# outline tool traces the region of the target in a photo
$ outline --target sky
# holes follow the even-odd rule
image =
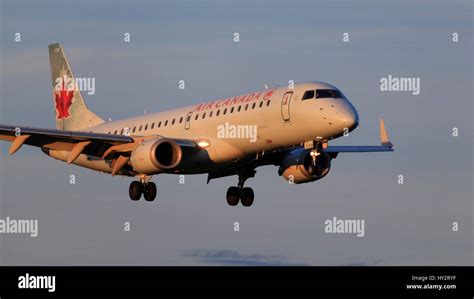
[[[118,178],[73,166],[48,158],[39,149],[25,146],[13,156],[8,156],[8,142],[1,142],[0,171],[0,218],[38,219],[39,235],[35,238],[23,235],[0,235],[0,265],[433,265],[473,265],[473,88],[473,1],[194,1],[12,1],[0,0],[0,123],[5,124],[55,128],[47,45],[59,41],[64,47],[75,77],[96,77],[96,94],[83,94],[90,109],[105,119],[119,119],[240,94],[270,86],[313,80],[327,82],[339,87],[359,112],[360,126],[348,136],[335,141],[331,144],[358,145],[378,143],[378,119],[383,116],[395,153],[340,154],[333,162],[331,172],[323,180],[301,185],[290,185],[277,174],[277,166],[258,168],[256,177],[248,180],[247,185],[253,187],[256,198],[252,207],[229,207],[225,200],[226,189],[237,182],[237,177],[217,179],[206,185],[206,175],[186,176],[183,185],[175,175],[160,175],[154,178],[158,188],[158,198],[153,202],[132,202],[128,197],[129,178]],[[365,236],[361,238],[348,234],[328,234],[324,232],[324,221],[333,218],[365,220]],[[381,92],[379,79],[389,76],[421,78],[421,94],[416,96],[408,92]],[[131,34],[130,44],[123,41],[125,31]],[[185,80],[186,89],[178,89],[178,80]],[[21,32],[21,42],[15,44],[14,35]],[[452,137],[453,127],[458,128],[459,136]],[[398,184],[398,175],[404,175],[404,184]],[[124,231],[124,222],[130,222],[130,231]],[[236,31],[241,37],[237,44],[233,39]],[[234,232],[234,222],[239,222],[240,231]],[[71,174],[77,178],[74,185],[69,183]],[[459,230],[453,232],[453,222],[458,222]],[[453,32],[458,33],[459,41],[453,42]],[[349,42],[343,42],[343,35],[348,32]]]

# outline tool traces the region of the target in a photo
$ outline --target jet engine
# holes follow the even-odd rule
[[[133,150],[130,157],[130,163],[134,171],[143,174],[154,174],[169,171],[178,166],[182,159],[182,149],[175,141],[164,138],[160,139],[147,140],[139,144],[138,147]]]
[[[283,176],[287,181],[296,184],[311,182],[322,178],[328,174],[331,166],[331,158],[326,152],[321,152],[316,157],[314,162],[311,150],[297,149],[288,153],[283,159],[278,172],[280,176]]]

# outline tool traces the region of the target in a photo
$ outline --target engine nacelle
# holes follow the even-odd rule
[[[289,152],[282,161],[279,171],[279,175],[283,176],[288,181],[297,184],[311,182],[322,178],[328,174],[331,166],[331,158],[327,153],[321,152],[316,158],[316,163],[314,166],[310,150],[300,149],[296,149],[296,150]]]
[[[182,161],[182,149],[177,143],[164,137],[163,139],[147,140],[139,144],[137,148],[132,151],[130,158],[130,162],[133,170],[141,174],[154,174],[171,170],[176,167]]]

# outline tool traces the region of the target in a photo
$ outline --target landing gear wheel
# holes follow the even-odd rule
[[[141,183],[137,181],[133,181],[130,185],[129,190],[129,195],[132,200],[137,201],[139,200],[142,194],[143,190],[142,184]]]
[[[248,187],[244,188],[244,184],[247,179],[255,176],[256,172],[255,168],[248,167],[246,168],[242,168],[237,171],[238,177],[238,182],[237,186],[228,187],[230,188],[227,191],[227,201],[230,206],[236,206],[240,200],[241,204],[247,207],[252,205],[254,200],[254,193],[252,189]]]
[[[149,182],[143,186],[143,194],[146,201],[153,201],[156,197],[157,193],[157,189],[156,184],[152,182]]]
[[[237,187],[233,186],[228,188],[226,197],[227,199],[227,203],[231,206],[235,206],[238,204],[240,195],[240,189]]]
[[[241,196],[241,202],[243,206],[248,207],[252,205],[254,201],[254,193],[252,188],[246,187],[242,189]]]

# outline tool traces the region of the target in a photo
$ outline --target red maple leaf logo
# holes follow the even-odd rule
[[[263,99],[266,100],[267,100],[271,97],[275,90],[276,89],[272,89],[272,90],[267,91],[264,95]]]
[[[72,105],[72,101],[74,93],[74,90],[68,90],[65,85],[64,81],[63,80],[61,89],[60,90],[55,92],[55,101],[57,114],[56,118],[58,119],[62,119],[66,118],[70,116],[69,110],[71,105]]]

